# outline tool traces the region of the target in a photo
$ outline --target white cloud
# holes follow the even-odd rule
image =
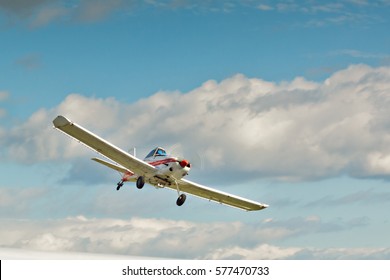
[[[258,9],[262,11],[270,11],[275,9],[272,7],[272,6],[264,4],[261,4],[257,6]]]
[[[261,244],[254,248],[244,248],[236,246],[234,247],[230,247],[219,249],[207,256],[207,259],[260,259],[264,260],[273,259],[287,259],[292,257],[302,249],[300,248],[294,248],[292,247],[288,248],[284,248],[267,244]]]
[[[388,59],[389,57],[389,55],[388,54],[380,53],[374,53],[364,52],[359,50],[351,49],[344,49],[342,50],[334,51],[329,54],[332,56],[348,56],[356,58],[360,58],[367,59],[371,58],[382,59]]]
[[[22,17],[23,16],[29,15],[36,9],[49,2],[48,0],[29,0],[9,1],[5,0],[7,1],[1,1],[0,4],[0,10],[3,10],[13,14],[15,14]]]
[[[28,70],[32,70],[39,69],[42,65],[42,60],[40,55],[35,53],[31,53],[20,58],[15,61],[16,65],[20,66],[25,69]]]
[[[385,248],[370,249],[362,248],[338,248],[326,249],[295,247],[283,247],[272,244],[281,239],[286,240],[292,233],[277,236],[276,232],[283,229],[302,228],[300,236],[313,231],[306,226],[315,224],[313,232],[320,232],[323,226],[328,227],[326,223],[321,222],[320,219],[311,217],[282,221],[276,226],[271,223],[261,223],[257,226],[238,222],[203,223],[162,219],[155,219],[133,218],[128,220],[114,219],[91,219],[81,216],[55,220],[1,220],[2,226],[0,230],[0,246],[3,247],[55,252],[80,252],[129,255],[169,258],[208,259],[291,259],[299,258],[314,259],[329,258],[333,259],[376,258],[386,258],[389,254],[390,250]],[[339,221],[340,225],[344,222],[350,225],[350,221]],[[266,234],[262,233],[268,230],[270,232]]]
[[[310,248],[306,249],[302,248],[298,251],[290,258],[301,259],[318,259],[341,260],[363,259],[385,260],[389,259],[390,255],[390,248],[382,248],[336,248],[320,249]]]
[[[7,100],[9,97],[9,93],[8,91],[4,91],[0,90],[0,102]],[[0,109],[0,118],[5,116],[6,114],[6,110],[1,108]],[[2,130],[0,127],[0,135],[2,134]]]
[[[368,190],[360,191],[349,194],[336,198],[332,195],[328,195],[319,199],[306,204],[306,207],[330,207],[343,205],[350,204],[355,204],[360,203],[358,204],[366,205],[369,203],[375,204],[386,203],[390,200],[390,193],[385,191],[379,192],[373,188]]]
[[[71,1],[73,2],[58,0],[53,1],[43,0],[21,0],[17,1],[0,1],[0,10],[5,11],[8,16],[20,19],[28,22],[29,26],[34,28],[44,26],[59,20],[66,21],[96,22],[102,20],[116,12],[124,10],[126,11],[134,6],[135,2],[131,1],[115,0],[108,1],[96,0],[87,0]]]
[[[348,0],[346,1],[356,5],[361,6],[365,6],[369,5],[368,1],[366,0]]]
[[[0,91],[0,101],[2,101],[6,100],[9,96],[9,92],[7,91]]]
[[[90,22],[95,22],[101,20],[105,18],[116,11],[117,11],[126,7],[126,1],[120,0],[113,0],[109,1],[97,0],[89,1],[91,0],[81,0],[77,8],[76,13],[76,18],[83,21]],[[130,5],[132,4],[127,4]]]
[[[245,248],[237,246],[220,249],[207,256],[207,259],[263,259],[261,260],[270,259],[302,259],[306,260],[315,259],[344,260],[359,259],[388,259],[390,255],[390,248],[339,248],[319,249],[313,248],[291,247],[282,247],[269,244],[262,244],[252,248]]]
[[[65,7],[58,5],[50,5],[48,6],[42,7],[41,9],[37,11],[35,16],[34,17],[31,22],[31,27],[35,28],[47,25],[48,24],[66,16],[70,12]]]
[[[3,140],[10,159],[31,162],[61,159],[72,160],[86,155],[87,149],[51,128],[55,115],[62,114],[92,131],[106,138],[123,149],[137,146],[153,148],[158,145],[169,147],[178,142],[186,150],[194,150],[202,155],[207,170],[231,180],[233,176],[242,178],[265,177],[283,180],[306,180],[337,176],[343,174],[359,177],[386,177],[390,175],[389,159],[390,151],[390,119],[388,115],[390,97],[387,93],[390,87],[390,68],[382,67],[374,68],[364,65],[355,65],[335,73],[322,83],[315,83],[299,77],[289,82],[276,83],[238,75],[226,79],[220,82],[208,81],[199,87],[185,94],[177,92],[160,92],[132,104],[123,104],[112,98],[101,99],[72,94],[56,107],[51,109],[42,109],[33,114],[26,122],[9,130]]]
[[[3,260],[127,260],[132,259],[136,260],[145,259],[152,259],[150,258],[144,258],[136,256],[122,255],[99,254],[95,254],[75,252],[59,252],[41,251],[31,250],[12,248],[8,248],[0,247],[0,258]],[[151,258],[155,260],[157,258]]]
[[[13,217],[16,215],[24,215],[32,210],[35,201],[44,195],[47,191],[42,188],[31,188],[21,189],[15,190],[15,188],[8,188],[0,187],[0,205],[1,217]]]

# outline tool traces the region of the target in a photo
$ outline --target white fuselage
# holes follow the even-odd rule
[[[150,177],[145,178],[148,182],[155,186],[163,187],[172,183],[172,179],[179,180],[188,174],[191,168],[190,163],[186,160],[181,160],[175,157],[165,156],[151,156],[144,159],[144,161],[153,166],[157,169],[157,173]],[[128,172],[123,175],[122,179],[124,182],[129,181],[137,181],[138,175],[131,172]]]
[[[172,177],[178,180],[182,178],[187,175],[190,170],[190,166],[188,162],[187,161],[183,168],[182,164],[181,166],[181,161],[176,158],[172,157],[160,157],[156,158],[145,158],[144,161],[152,165],[158,169],[158,171],[157,175],[159,175],[165,177]]]

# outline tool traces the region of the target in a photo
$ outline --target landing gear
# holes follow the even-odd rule
[[[116,189],[118,192],[123,185],[123,180],[121,180],[121,181],[117,183],[117,187]]]
[[[176,187],[178,195],[179,195],[177,200],[176,202],[177,206],[182,206],[184,203],[186,199],[186,195],[184,194],[180,194],[180,191],[179,186],[176,179],[173,177]]]
[[[182,206],[184,203],[186,199],[186,195],[185,194],[181,194],[178,198],[176,202],[177,206]]]
[[[144,177],[143,176],[139,176],[137,180],[136,185],[138,189],[142,189],[145,183]]]

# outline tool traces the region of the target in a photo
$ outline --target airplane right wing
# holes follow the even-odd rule
[[[53,121],[54,127],[59,130],[70,136],[83,143],[90,148],[117,163],[125,168],[130,170],[138,175],[143,176],[153,176],[156,172],[156,168],[153,166],[137,158],[117,147],[105,140],[89,131],[81,126],[77,124],[72,122],[63,116],[57,116]]]
[[[186,193],[192,194],[192,195],[212,201],[222,204],[248,211],[255,211],[264,209],[268,207],[268,205],[264,204],[244,198],[224,192],[211,188],[195,183],[185,179],[178,180],[180,190]],[[175,189],[175,186],[169,186],[170,188]]]

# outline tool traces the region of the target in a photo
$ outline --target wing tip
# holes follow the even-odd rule
[[[257,208],[256,209],[252,209],[252,211],[256,211],[263,210],[269,207],[269,205],[265,204],[259,204]]]
[[[65,116],[60,115],[56,117],[53,121],[54,126],[57,128],[58,128],[71,124],[71,121],[64,117]]]

